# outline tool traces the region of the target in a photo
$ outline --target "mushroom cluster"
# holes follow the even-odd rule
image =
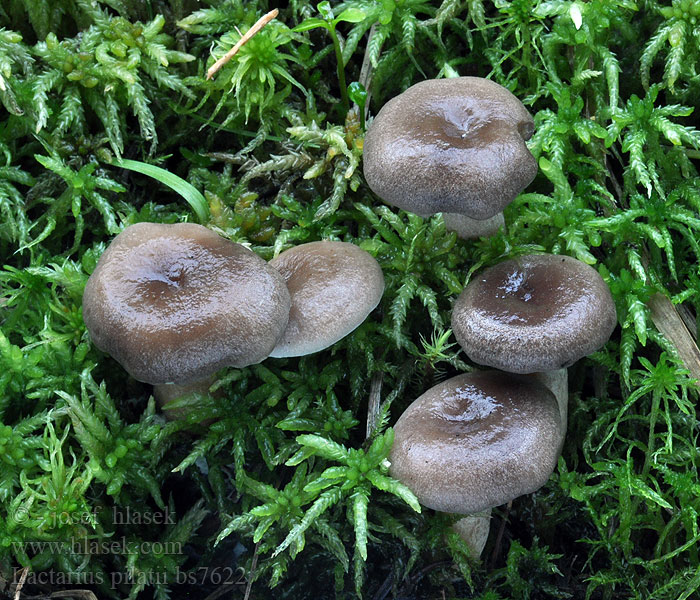
[[[83,318],[94,345],[113,356],[135,379],[156,385],[167,384],[189,385],[204,381],[223,366],[243,367],[260,362],[268,356],[298,356],[324,349],[354,330],[379,303],[385,286],[381,268],[371,255],[350,243],[328,241],[305,244],[283,253],[269,264],[244,246],[225,239],[203,226],[186,223],[172,225],[141,223],[126,228],[112,241],[89,278],[83,296]]]
[[[406,484],[427,508],[460,514],[481,513],[541,487],[550,476],[563,445],[567,418],[567,366],[605,344],[618,320],[608,287],[594,268],[567,256],[525,256],[496,265],[469,283],[453,307],[452,330],[471,361],[500,370],[460,375],[431,388],[416,400],[395,423],[395,439],[390,458],[392,476]],[[537,166],[525,143],[534,133],[534,120],[519,100],[502,86],[477,76],[419,82],[383,106],[368,129],[364,145],[364,174],[370,188],[387,203],[422,216],[443,213],[445,225],[465,239],[493,234],[504,224],[502,210],[536,177]],[[470,521],[469,528],[481,531],[474,553],[479,554],[485,542],[483,521]]]
[[[594,268],[567,256],[523,256],[494,266],[472,280],[455,303],[451,328],[471,361],[497,369],[460,375],[436,385],[413,402],[395,424],[390,473],[413,491],[423,505],[436,510],[467,515],[482,513],[482,521],[468,526],[480,532],[475,554],[484,546],[490,508],[539,489],[551,475],[563,446],[567,415],[566,367],[606,343],[618,319],[609,289]],[[330,241],[310,242],[285,251],[268,263],[243,246],[232,242],[199,225],[142,223],[125,228],[104,252],[87,283],[83,299],[83,319],[95,345],[118,360],[135,379],[162,387],[155,392],[161,403],[185,393],[206,391],[214,373],[224,366],[245,367],[271,357],[301,356],[326,349],[358,327],[381,300],[385,281],[377,261],[354,244]],[[424,216],[443,212],[446,224],[465,238],[491,233],[503,225],[502,211],[535,177],[537,166],[525,143],[533,134],[534,120],[517,98],[499,84],[474,76],[418,83],[383,106],[365,137],[364,170],[369,186],[388,203]]]
[[[536,490],[550,477],[562,447],[567,425],[567,366],[601,347],[609,338],[618,320],[609,288],[594,268],[568,256],[537,255],[524,256],[495,265],[473,279],[459,296],[453,310],[452,329],[465,352],[474,362],[501,370],[459,375],[432,388],[411,404],[395,425],[395,440],[391,455],[391,474],[410,487],[425,507],[460,514],[479,513]]]
[[[492,81],[477,77],[459,77],[419,82],[385,104],[374,119],[366,134],[363,153],[364,174],[370,188],[387,203],[422,216],[444,213],[446,225],[464,238],[492,234],[503,224],[502,210],[534,179],[538,166],[525,143],[534,133],[534,120],[519,100],[505,88]]]

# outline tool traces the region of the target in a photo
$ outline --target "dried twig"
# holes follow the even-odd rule
[[[216,600],[230,591],[236,589],[236,586],[245,585],[237,582],[229,585],[223,585],[207,596],[204,600]]]
[[[369,399],[368,411],[366,429],[366,439],[369,439],[373,434],[376,427],[381,405],[381,392],[383,377],[383,372],[376,372],[372,377],[371,381]]]
[[[240,165],[245,162],[245,158],[241,156],[235,155],[230,153],[220,152],[212,152],[210,153],[206,153],[205,156],[215,161],[219,161],[231,164],[235,164]]]
[[[27,566],[22,569],[19,582],[15,590],[14,600],[19,600],[20,598],[21,590],[23,587],[29,572],[29,567]]]
[[[64,590],[51,593],[49,598],[68,598],[81,597],[87,600],[98,600],[97,596],[93,592],[89,590]]]
[[[682,304],[680,305],[674,305],[675,308],[685,325],[694,341],[698,342],[697,341],[698,337],[698,332],[697,321],[696,317],[686,305]]]
[[[248,600],[250,596],[251,591],[257,565],[257,562],[259,554],[258,554],[260,542],[258,541],[255,546],[251,566],[250,572],[245,590],[244,596],[244,600]]]
[[[207,80],[211,79],[225,64],[229,62],[232,58],[240,49],[247,42],[264,27],[267,23],[276,18],[279,13],[278,8],[273,10],[262,16],[240,39],[223,57],[218,60],[208,69],[206,77]]]
[[[650,298],[648,303],[651,313],[652,321],[659,331],[674,345],[683,364],[690,372],[693,378],[700,379],[700,351],[691,333],[672,302],[664,295],[657,293]]]
[[[492,553],[490,558],[489,569],[493,568],[501,549],[501,545],[505,529],[505,526],[511,510],[513,501],[512,500],[507,503],[504,516],[501,521]]]
[[[369,54],[370,41],[371,41],[376,32],[376,23],[369,29],[368,39],[360,71],[359,82],[365,89],[367,93],[364,109],[364,119],[368,117],[371,95],[371,85],[373,73],[373,68]]]

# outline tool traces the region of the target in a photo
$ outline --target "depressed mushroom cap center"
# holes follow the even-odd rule
[[[508,107],[501,102],[493,101],[487,104],[477,98],[466,96],[462,97],[432,99],[417,102],[414,108],[416,112],[416,120],[403,123],[403,127],[398,126],[399,132],[398,137],[420,143],[420,154],[427,158],[438,159],[441,152],[448,153],[448,159],[453,159],[449,154],[453,149],[472,150],[478,151],[483,150],[494,144],[502,144],[504,140],[508,141],[513,136],[522,139],[521,130],[526,131],[526,127],[518,127],[519,123],[509,118]]]
[[[591,308],[588,299],[595,290],[595,281],[560,269],[547,269],[541,264],[534,264],[526,260],[520,261],[516,260],[497,265],[489,272],[488,277],[482,277],[475,286],[474,299],[475,310],[486,319],[511,324],[515,327],[538,326],[548,322],[557,328],[557,323],[569,319],[585,319]]]
[[[157,237],[145,241],[135,249],[115,253],[130,267],[112,273],[111,279],[103,284],[109,287],[111,302],[114,310],[139,320],[142,327],[155,331],[171,332],[179,328],[185,328],[189,331],[208,328],[229,310],[231,297],[235,295],[243,296],[261,281],[250,272],[250,265],[246,265],[246,256],[249,251],[221,238],[222,244],[211,244],[205,247],[193,239],[174,240],[169,237]]]

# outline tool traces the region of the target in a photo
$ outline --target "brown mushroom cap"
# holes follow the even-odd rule
[[[557,369],[569,366],[579,359],[603,346],[609,338],[617,322],[616,310],[609,288],[594,268],[569,256],[551,255],[531,255],[509,260],[489,268],[470,282],[455,303],[452,318],[452,327],[458,341],[470,359],[477,363],[516,373],[530,373]]]
[[[537,491],[547,480],[557,463],[562,436],[560,415],[554,395],[535,380],[501,372],[491,371],[465,374],[454,377],[430,389],[411,404],[394,426],[395,437],[390,456],[390,474],[410,488],[424,506],[440,511],[461,514],[473,513],[505,503],[521,495]]]
[[[532,136],[534,129],[533,118],[518,99],[506,89],[493,81],[476,77],[461,77],[452,79],[427,80],[414,85],[382,107],[367,131],[364,143],[364,175],[371,189],[387,203],[421,215],[448,212],[460,213],[475,219],[487,219],[500,212],[533,180],[537,172],[537,166],[524,141]]]
[[[283,252],[269,263],[283,275],[291,295],[291,305],[289,321],[282,337],[272,352],[271,357],[286,357],[306,355],[326,348],[343,338],[361,324],[380,301],[384,290],[384,279],[380,266],[370,254],[351,243],[332,241],[319,241],[299,245]]]
[[[203,226],[187,223],[171,225],[140,223],[128,227],[115,238],[101,257],[86,286],[83,298],[83,317],[94,344],[100,349],[110,354],[136,379],[153,384],[172,382],[181,384],[202,379],[225,366],[242,367],[259,362],[269,355],[286,326],[290,305],[289,293],[281,276],[262,259],[241,245],[224,239]]]

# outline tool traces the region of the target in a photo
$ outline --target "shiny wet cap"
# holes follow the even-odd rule
[[[384,290],[384,280],[382,270],[377,262],[370,254],[351,243],[335,241],[318,241],[299,245],[285,251],[269,263],[282,274],[291,295],[291,307],[289,321],[282,337],[272,353],[271,357],[287,357],[300,356],[323,350],[346,336],[361,324],[380,301]]]
[[[564,368],[601,347],[607,342],[617,322],[616,310],[609,288],[594,268],[571,257],[558,255],[529,255],[506,261],[489,268],[472,279],[455,303],[452,316],[452,326],[455,336],[469,358],[476,363],[515,373],[529,373]]]
[[[533,118],[518,99],[505,88],[492,81],[476,77],[455,78],[424,81],[414,85],[384,105],[368,129],[364,143],[364,175],[371,189],[387,203],[420,215],[429,215],[439,212],[460,213],[474,219],[487,219],[502,211],[534,178],[537,172],[536,162],[524,143],[532,136],[534,129]]]
[[[411,404],[394,425],[395,438],[390,455],[390,475],[408,486],[422,505],[440,511],[459,514],[474,513],[503,504],[521,495],[534,492],[546,482],[556,465],[563,435],[559,411],[555,397],[548,389],[534,380],[502,372],[491,371],[465,374],[451,378],[430,389]]]
[[[115,238],[101,257],[86,286],[83,298],[83,317],[94,345],[114,357],[135,379],[152,384],[171,383],[183,384],[203,379],[224,366],[242,367],[259,362],[268,356],[283,332],[289,316],[290,298],[282,277],[262,259],[242,245],[226,240],[203,226],[186,223],[172,225],[140,223],[128,227]]]

